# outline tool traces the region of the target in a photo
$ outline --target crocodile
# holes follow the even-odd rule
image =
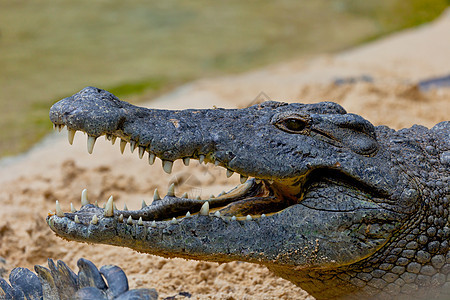
[[[54,104],[49,113],[55,128],[67,127],[70,144],[77,130],[87,133],[87,151],[92,153],[96,139],[103,135],[113,143],[119,138],[121,152],[129,144],[132,151],[136,149],[140,158],[147,154],[150,165],[159,157],[165,172],[171,173],[174,160],[181,159],[187,166],[191,159],[225,168],[228,176],[235,172],[240,174],[241,184],[228,192],[206,199],[176,195],[173,184],[163,199],[156,190],[153,202],[139,210],[117,210],[111,196],[103,207],[90,203],[83,190],[81,209],[64,212],[57,201],[56,210],[46,218],[49,227],[59,236],[68,240],[128,247],[137,251],[169,258],[177,257],[216,262],[242,261],[264,265],[275,274],[301,287],[317,299],[420,298],[450,295],[449,207],[450,122],[445,120],[430,129],[419,125],[397,131],[386,126],[375,126],[361,116],[347,112],[342,106],[332,102],[308,104],[269,101],[239,109],[204,109],[164,110],[141,108],[120,100],[109,92],[92,86]]]

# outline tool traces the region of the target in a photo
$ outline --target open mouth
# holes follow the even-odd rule
[[[95,224],[101,217],[114,217],[120,222],[131,224],[136,223],[140,225],[147,223],[154,226],[157,221],[169,221],[174,223],[183,218],[193,217],[197,215],[209,215],[230,220],[240,220],[247,221],[263,217],[268,217],[281,211],[297,202],[293,197],[283,194],[280,186],[274,181],[248,177],[241,175],[241,184],[227,192],[223,192],[216,197],[212,196],[207,199],[189,198],[187,193],[177,196],[174,183],[169,188],[167,194],[162,198],[156,189],[151,203],[149,205],[143,204],[140,210],[117,209],[111,196],[101,209],[98,205],[96,200],[94,205],[89,203],[86,190],[82,190],[81,199],[82,208],[77,211],[71,203],[71,212],[63,213],[58,202],[55,212],[50,212],[49,216],[55,215],[68,218],[76,223],[89,224]],[[149,159],[149,164],[153,164],[158,156],[134,141],[128,142],[123,135],[120,139],[120,149],[123,154],[126,145],[129,144],[132,153],[136,148],[141,159],[147,151]],[[191,159],[197,159],[200,163],[211,162],[217,166],[221,165],[209,155],[197,155],[183,158],[183,163],[188,166]],[[87,147],[89,153],[92,153],[96,138],[88,135]],[[171,173],[173,163],[161,159],[163,168],[166,173]],[[76,131],[68,128],[68,135],[69,143],[72,144]],[[105,138],[114,144],[118,136],[111,134],[105,134]],[[65,125],[54,125],[54,129],[61,131]],[[234,172],[227,167],[227,177],[231,176]]]

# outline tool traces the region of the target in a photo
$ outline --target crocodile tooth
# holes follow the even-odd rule
[[[75,223],[79,224],[80,222],[80,221],[77,214],[76,216],[75,214],[74,221]]]
[[[114,145],[116,141],[117,137],[116,136],[112,136],[111,141],[112,145]]]
[[[201,200],[201,197],[199,196],[197,196],[196,195],[195,200]]]
[[[96,207],[100,207],[98,205],[98,200],[95,200],[94,204]]]
[[[132,154],[136,148],[137,144],[136,141],[132,140],[130,140],[130,150]]]
[[[53,130],[56,130],[57,129],[57,125],[53,123]]]
[[[209,215],[209,203],[207,200],[202,206],[200,210],[199,214],[202,215],[206,216]]]
[[[262,219],[263,218],[267,216],[264,214],[261,215]]]
[[[255,179],[255,183],[260,184],[262,180],[260,179]]]
[[[143,222],[142,217],[140,217],[137,224],[142,226],[143,224]]]
[[[145,152],[145,148],[143,146],[139,146],[139,158],[142,159]]]
[[[227,178],[230,178],[233,174],[234,172],[228,169],[227,170],[226,174]]]
[[[106,204],[104,214],[105,217],[110,217],[114,216],[114,209],[113,196],[110,196]]]
[[[145,201],[146,200],[142,200],[141,208],[144,209],[147,205]]]
[[[181,198],[186,198],[187,200],[188,197],[188,193],[186,192],[182,194]]]
[[[247,181],[248,177],[241,174],[240,177],[240,183],[243,184]]]
[[[156,155],[152,153],[149,153],[149,155],[148,159],[149,165],[153,165],[155,161]]]
[[[94,146],[96,139],[95,137],[91,136],[88,135],[87,144],[87,149],[89,154],[92,154]]]
[[[76,212],[76,208],[75,210],[73,203],[70,203],[71,212],[73,213]]]
[[[74,144],[73,143],[74,138],[76,131],[76,130],[71,129],[67,128],[68,130],[68,140],[70,145]]]
[[[167,196],[171,197],[175,197],[175,186],[173,182],[169,187],[168,189]]]
[[[272,180],[268,180],[269,183],[272,184],[275,182]]]
[[[211,194],[209,198],[210,199],[216,198],[215,197],[215,195],[213,194]]]
[[[219,166],[220,162],[221,161],[216,160],[214,163],[215,166]]]
[[[127,145],[127,141],[122,139],[121,138],[120,144],[120,148],[121,154],[123,154],[126,146]]]
[[[205,159],[205,155],[199,155],[199,164],[202,164],[203,163]]]
[[[128,209],[126,204],[125,202],[123,210],[126,211],[128,211]]]
[[[177,224],[177,220],[174,216],[170,222],[172,224]]]
[[[64,217],[64,213],[61,208],[58,200],[56,200],[56,215],[59,217]]]
[[[251,215],[247,215],[246,218],[247,221],[251,221],[252,219]]]
[[[192,217],[191,216],[191,213],[189,211],[187,212],[185,217],[188,218]]]
[[[62,130],[65,126],[66,125],[61,124],[63,125],[59,125],[58,127],[58,131],[61,132]]]
[[[232,216],[231,220],[235,221],[237,219],[236,216]]]
[[[223,191],[216,197],[220,197],[226,194],[226,193],[227,192]]]
[[[161,198],[157,189],[157,187],[154,192],[153,201],[157,201],[162,199]]]
[[[89,202],[87,198],[87,189],[83,189],[82,193],[81,194],[81,205],[84,206],[89,204]]]
[[[127,220],[127,224],[132,225],[133,221],[132,223],[132,219],[131,215],[130,215]]]
[[[171,174],[173,165],[173,162],[172,161],[168,161],[164,160],[162,161],[163,167],[163,169],[166,173]]]
[[[123,223],[124,218],[123,214],[120,214],[119,219],[118,217],[118,221]]]
[[[156,222],[154,219],[151,224],[151,227],[156,228],[157,226],[156,227]]]
[[[105,209],[106,207],[106,203],[104,203],[102,208]],[[97,202],[96,201],[96,203],[97,203]],[[97,206],[97,205],[96,204],[96,206]]]
[[[93,216],[90,223],[95,225],[96,224],[98,223],[98,219],[97,215],[93,215]]]
[[[214,214],[214,216],[219,217],[221,216],[220,211],[216,211]]]
[[[188,157],[184,158],[183,159],[183,164],[186,166],[188,166],[190,162],[190,158]]]

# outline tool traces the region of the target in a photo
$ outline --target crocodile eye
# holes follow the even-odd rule
[[[289,118],[277,123],[276,125],[281,129],[287,132],[294,133],[298,133],[303,131],[307,125],[308,124],[304,121],[300,119],[294,118]]]
[[[298,119],[288,119],[284,121],[284,124],[287,129],[298,132],[298,131],[302,131],[306,126],[305,122]]]

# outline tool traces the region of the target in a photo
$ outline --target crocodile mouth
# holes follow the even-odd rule
[[[115,207],[112,195],[101,208],[97,203],[93,204],[89,203],[86,189],[81,192],[81,209],[77,211],[71,203],[71,212],[63,212],[57,200],[56,212],[50,211],[49,216],[67,217],[76,223],[87,224],[95,224],[101,217],[114,217],[120,222],[131,224],[135,223],[142,225],[146,223],[155,225],[156,222],[163,221],[177,222],[184,218],[193,217],[197,215],[208,215],[230,220],[249,220],[267,217],[280,212],[292,205],[296,204],[299,200],[287,194],[278,183],[270,179],[249,178],[240,174],[241,184],[227,192],[223,192],[217,196],[212,195],[207,199],[189,198],[187,193],[180,196],[175,196],[175,184],[170,185],[166,196],[161,197],[156,189],[152,201],[149,205],[143,203],[141,210],[128,210],[125,205],[124,209],[120,210]],[[131,140],[130,145],[132,153],[135,149],[139,149],[138,154],[141,159],[147,150],[149,157],[149,164],[153,164],[157,156],[144,147],[139,146]],[[183,163],[188,166],[190,159],[197,159],[200,163],[208,161],[220,166],[217,162],[211,161],[211,156],[198,154],[194,156],[183,158]],[[171,174],[173,162],[162,161],[163,170],[167,173]],[[95,141],[92,137],[88,135],[87,152],[92,153]],[[76,131],[67,127],[69,143],[72,144]],[[105,138],[114,144],[118,136],[110,134],[105,134]],[[120,149],[122,154],[128,142],[122,137],[120,143]],[[65,125],[54,125],[54,129],[61,131]],[[230,177],[234,172],[227,167],[227,177]]]

